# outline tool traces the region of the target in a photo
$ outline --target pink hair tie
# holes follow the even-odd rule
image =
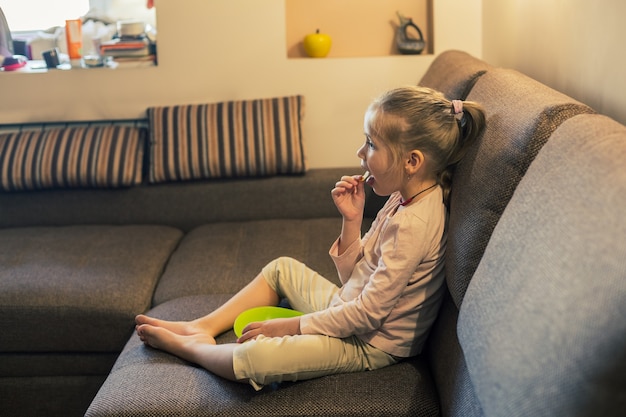
[[[453,110],[455,116],[459,121],[463,116],[463,101],[461,100],[452,100],[452,104]]]
[[[452,105],[454,116],[461,130],[461,133],[464,134],[464,129],[466,124],[466,120],[465,115],[463,109],[463,101],[461,100],[452,100]]]

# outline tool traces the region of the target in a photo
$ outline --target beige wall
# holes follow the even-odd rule
[[[399,84],[417,83],[434,56],[401,56],[360,58],[286,59],[285,0],[193,0],[157,1],[160,66],[151,69],[58,71],[45,74],[0,73],[0,123],[142,117],[147,106],[170,104],[255,98],[292,94],[305,94],[307,107],[304,123],[305,147],[310,167],[352,165],[356,163],[355,150],[362,140],[362,114],[369,101],[382,90]],[[515,68],[592,106],[626,124],[626,55],[619,26],[626,13],[626,3],[621,0],[605,0],[601,2],[552,0],[435,0],[434,5],[435,54],[447,49],[461,49],[497,65]]]
[[[624,19],[626,15],[626,2],[622,0],[603,0],[599,1],[579,0],[483,0],[483,58],[493,64],[516,69],[591,106],[598,112],[608,115],[626,124],[626,47],[624,43]]]
[[[115,70],[101,69],[58,71],[41,74],[0,73],[0,123],[64,120],[81,120],[141,117],[148,106],[258,98],[302,93],[306,98],[306,115],[304,121],[305,150],[309,167],[338,166],[352,166],[358,163],[355,153],[363,138],[362,117],[367,104],[381,91],[396,85],[417,83],[432,60],[433,56],[400,56],[357,58],[287,59],[284,0],[157,0],[157,19],[159,31],[159,66],[155,68]],[[477,56],[481,56],[481,0],[435,0],[435,52],[453,48],[465,50]]]

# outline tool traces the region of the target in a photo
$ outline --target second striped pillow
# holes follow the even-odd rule
[[[304,99],[301,95],[276,98],[225,102],[218,103],[153,107],[148,109],[151,136],[150,141],[150,182],[232,177],[303,173],[305,169],[300,122],[304,112]]]

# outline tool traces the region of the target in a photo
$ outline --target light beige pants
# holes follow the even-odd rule
[[[275,382],[304,380],[331,374],[373,370],[396,363],[397,359],[390,355],[361,341],[358,337],[338,338],[322,335],[297,335],[273,338],[261,336],[254,340],[239,345],[234,349],[233,363],[236,379],[247,379],[256,390],[260,390],[265,385]],[[262,274],[270,286],[282,297],[287,299],[293,309],[307,313],[318,311],[327,308],[335,293],[340,290],[337,286],[300,262],[291,258],[283,257],[273,261],[263,268]]]

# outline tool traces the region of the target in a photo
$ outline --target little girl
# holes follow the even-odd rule
[[[414,86],[394,89],[382,95],[370,105],[365,115],[365,142],[358,151],[362,167],[369,175],[342,176],[330,193],[343,219],[341,233],[330,249],[342,286],[338,287],[301,263],[291,258],[279,258],[266,265],[258,276],[223,305],[208,315],[189,322],[171,322],[140,315],[136,319],[138,336],[146,345],[169,352],[230,380],[248,383],[258,390],[272,382],[301,380],[337,373],[379,369],[421,352],[429,329],[437,314],[444,288],[443,262],[446,244],[446,206],[450,185],[451,171],[469,144],[480,135],[485,123],[484,112],[478,104],[456,100],[450,101],[434,90]],[[306,314],[298,317],[249,323],[236,343],[216,344],[214,337],[232,328],[235,318],[251,307],[277,305],[283,297],[293,308]],[[360,235],[365,199],[365,184],[371,186],[376,194],[390,196],[365,235]]]

